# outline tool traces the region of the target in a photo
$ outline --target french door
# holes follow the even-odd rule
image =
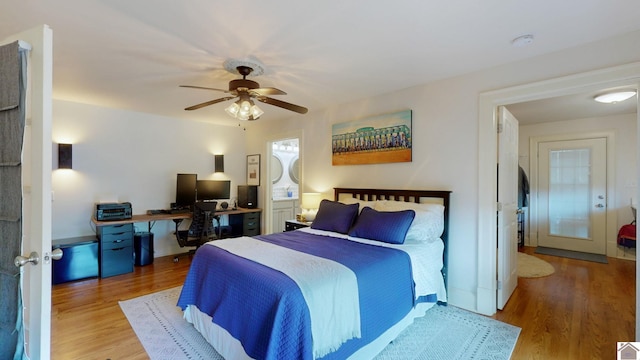
[[[606,254],[607,166],[607,138],[602,138],[540,142],[538,146],[538,202],[538,245],[547,247],[598,254]]]

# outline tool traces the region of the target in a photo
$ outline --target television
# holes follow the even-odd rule
[[[196,180],[196,195],[197,201],[208,201],[230,199],[230,190],[231,180]]]
[[[192,207],[196,200],[196,192],[197,174],[177,174],[176,189],[176,196],[175,203],[174,207],[179,209],[186,208],[192,208]]]

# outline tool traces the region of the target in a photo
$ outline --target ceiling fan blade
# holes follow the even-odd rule
[[[221,102],[229,100],[236,98],[234,96],[232,97],[225,97],[209,101],[195,105],[185,108],[186,111],[194,110]]]
[[[223,92],[228,93],[230,92],[228,90],[213,88],[197,86],[185,85],[179,85],[180,87],[191,88],[207,90],[211,90]]]
[[[289,110],[302,114],[306,114],[308,111],[308,109],[304,107],[286,102],[263,96],[259,96],[261,97],[256,97],[257,100],[264,103],[280,107]]]
[[[273,95],[286,95],[286,92],[283,91],[279,89],[271,87],[267,87],[265,88],[258,88],[249,90],[250,93],[255,93],[255,94],[260,96]]]

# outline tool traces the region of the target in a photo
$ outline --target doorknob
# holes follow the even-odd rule
[[[595,207],[599,208],[603,208],[604,206],[605,205],[598,203],[600,204],[596,204]]]
[[[63,256],[63,250],[60,248],[56,248],[52,250],[51,255],[51,259],[54,260],[60,260]],[[46,253],[45,255],[45,261],[46,259]]]
[[[32,252],[31,253],[28,258],[23,256],[18,256],[14,259],[14,263],[16,267],[21,267],[28,263],[33,263],[31,264],[36,265],[38,264],[40,260],[39,255],[36,251]]]

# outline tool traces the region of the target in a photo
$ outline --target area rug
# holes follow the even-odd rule
[[[518,277],[531,278],[542,277],[550,275],[554,273],[555,271],[554,267],[549,263],[541,259],[534,256],[529,255],[525,253],[518,252],[518,258],[517,273]]]
[[[588,261],[597,262],[606,264],[608,263],[607,259],[605,255],[580,252],[567,250],[544,247],[536,247],[535,253],[556,256]]]
[[[505,323],[451,306],[436,306],[428,311],[427,315],[418,319],[381,353],[377,356],[375,360],[435,359],[493,359],[498,360],[509,359],[517,341],[521,329]],[[120,302],[119,304],[151,360],[204,359],[223,360],[221,356],[215,351],[193,327],[182,318],[182,313],[176,305],[181,288],[178,287]]]

